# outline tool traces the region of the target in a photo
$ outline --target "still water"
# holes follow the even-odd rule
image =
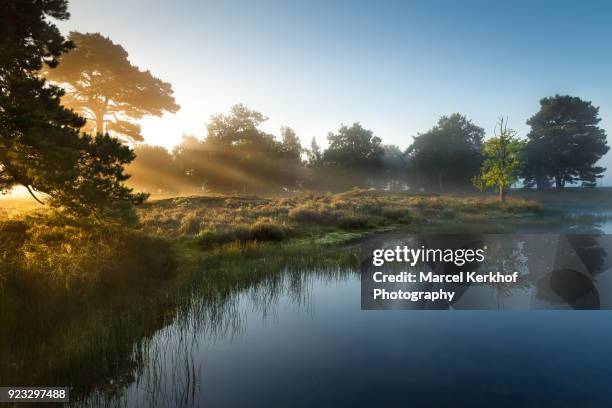
[[[518,406],[593,407],[612,406],[612,311],[433,311],[362,311],[360,305],[360,273],[351,270],[293,271],[288,269],[281,277],[235,293],[213,310],[195,300],[186,317],[164,328],[145,341],[144,367],[120,397],[110,400],[101,395],[92,395],[86,403],[134,406],[210,406],[215,407],[270,406],[459,406],[514,407]],[[610,221],[568,226],[562,231],[611,233]],[[612,275],[612,270],[604,269],[599,276]]]

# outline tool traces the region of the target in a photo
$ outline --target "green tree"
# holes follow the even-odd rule
[[[205,140],[199,140],[193,137],[184,138],[183,143],[174,149],[175,159],[183,172],[194,184],[209,190],[224,191],[261,192],[295,188],[302,177],[301,147],[295,134],[290,128],[282,128],[282,141],[277,140],[274,136],[261,130],[260,126],[267,118],[260,113],[249,109],[240,103],[232,108],[229,114],[218,114],[212,115],[207,127],[207,136]]]
[[[408,158],[412,182],[417,188],[432,188],[436,186],[438,191],[442,192],[449,187],[459,188],[469,186],[471,180],[478,172],[481,163],[480,150],[485,130],[474,124],[463,115],[456,113],[449,116],[442,116],[435,127],[426,132],[415,137],[413,143],[406,151]]]
[[[476,187],[482,190],[494,187],[498,189],[500,202],[505,202],[507,191],[513,184],[517,182],[521,169],[522,163],[521,157],[524,146],[524,142],[520,141],[512,129],[508,129],[507,124],[502,117],[499,121],[496,127],[495,136],[485,141],[482,146],[482,154],[484,158],[479,176],[474,177],[473,182]]]
[[[43,72],[48,79],[63,86],[67,90],[67,94],[63,99],[64,105],[75,110],[88,120],[83,130],[92,133],[109,133],[129,142],[138,142],[143,140],[140,126],[136,121],[147,115],[160,116],[165,112],[176,113],[180,107],[175,102],[171,85],[155,77],[148,71],[143,71],[129,62],[127,53],[123,47],[98,33],[87,33],[71,32],[69,38],[77,47],[61,57],[61,63],[57,69],[47,69]]]
[[[38,1],[5,0],[0,5],[0,129],[0,189],[4,194],[17,185],[23,185],[37,201],[43,201],[35,192],[46,193],[51,205],[67,208],[78,214],[102,217],[129,215],[133,204],[141,202],[147,196],[134,194],[122,184],[128,177],[123,172],[123,166],[135,158],[132,151],[106,135],[91,136],[78,133],[85,121],[71,110],[65,108],[59,103],[64,91],[38,76],[43,64],[50,68],[56,67],[61,54],[71,48],[72,44],[63,37],[49,18],[65,19],[69,17],[66,0]]]
[[[382,167],[382,159],[384,154],[380,138],[374,135],[372,131],[364,128],[357,122],[350,126],[342,125],[336,133],[330,132],[327,137],[329,144],[322,156],[322,164],[325,169],[323,175],[330,183],[329,188],[347,188],[353,186],[362,186],[373,185]]]
[[[308,165],[309,167],[314,168],[319,166],[322,160],[323,155],[320,147],[316,141],[317,140],[313,137],[311,141],[310,149],[307,149],[307,153]]]
[[[581,181],[584,186],[594,186],[598,178],[602,177],[605,167],[595,166],[599,159],[610,149],[607,144],[605,131],[598,126],[600,121],[598,108],[592,105],[591,101],[584,101],[577,97],[557,95],[553,97],[540,99],[540,111],[526,122],[532,127],[528,135],[527,156],[527,165],[523,174],[527,185],[537,184],[540,189],[547,186],[552,178],[557,189],[563,189],[565,185]]]
[[[356,170],[370,170],[380,168],[383,151],[380,138],[373,135],[373,132],[364,128],[357,122],[350,127],[344,125],[340,127],[337,133],[330,132],[327,137],[329,144],[323,155],[323,159],[327,165],[334,167],[349,168]]]
[[[292,128],[283,126],[281,129],[281,135],[282,151],[286,154],[287,158],[297,162],[301,162],[301,155],[304,149],[302,147],[300,141],[295,132]]]

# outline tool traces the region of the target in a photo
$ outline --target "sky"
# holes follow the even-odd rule
[[[232,105],[241,103],[270,117],[262,128],[277,135],[281,126],[291,126],[307,146],[313,136],[325,147],[327,133],[357,121],[383,139],[383,143],[407,147],[414,136],[431,128],[441,116],[460,111],[491,135],[498,117],[502,114],[523,138],[529,130],[525,121],[538,110],[540,98],[557,94],[570,94],[588,100],[600,108],[601,126],[612,135],[612,2],[604,1],[382,1],[305,1],[71,0],[69,6],[70,20],[57,23],[62,31],[99,32],[126,48],[131,62],[172,84],[181,111],[158,118],[145,118],[142,123],[146,142],[172,148],[186,132],[204,138],[206,123],[212,113],[227,113]],[[601,162],[610,169],[602,184],[612,186],[612,157],[609,153]]]

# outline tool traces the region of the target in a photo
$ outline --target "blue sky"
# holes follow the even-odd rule
[[[539,98],[557,93],[580,96],[600,107],[601,125],[612,134],[612,1],[404,1],[400,2],[324,1],[237,1],[71,0],[72,19],[59,25],[62,31],[100,32],[126,48],[133,63],[172,84],[182,109],[178,114],[143,120],[146,141],[170,147],[179,142],[183,132],[204,136],[206,119],[214,112],[227,112],[232,105],[240,102],[269,116],[265,129],[276,134],[282,124],[293,127],[306,145],[313,136],[324,146],[326,134],[343,123],[360,122],[388,143],[407,148],[415,134],[429,130],[441,115],[460,111],[491,134],[497,118],[503,114],[522,137],[529,131],[524,121],[537,111]],[[603,183],[612,186],[612,177],[607,175]],[[610,154],[603,163],[612,169]]]

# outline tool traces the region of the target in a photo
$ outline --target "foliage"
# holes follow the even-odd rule
[[[539,189],[548,187],[552,178],[557,189],[563,189],[565,185],[580,182],[585,186],[594,186],[598,178],[602,177],[605,168],[595,165],[600,158],[609,150],[606,139],[606,132],[597,125],[601,120],[599,116],[599,108],[593,106],[591,102],[582,100],[577,97],[557,95],[553,97],[540,99],[540,111],[528,120],[527,124],[531,126],[531,130],[527,136],[529,140],[527,147],[527,164],[523,175],[527,186],[537,184]]]
[[[174,149],[173,155],[177,164],[192,185],[216,191],[238,191],[242,192],[263,191],[275,191],[294,188],[298,185],[301,175],[302,164],[301,157],[302,148],[294,131],[289,128],[282,128],[282,141],[278,141],[273,136],[262,131],[259,127],[267,118],[260,113],[249,109],[240,104],[232,107],[230,115],[218,114],[211,116],[207,128],[208,132],[206,140],[199,140],[192,136],[186,136],[181,144]]]
[[[320,166],[323,156],[321,149],[317,142],[314,136],[311,141],[311,145],[307,152],[308,164],[309,167],[314,168]]]
[[[480,152],[481,146],[485,130],[475,125],[463,115],[456,113],[449,116],[443,116],[432,129],[415,137],[413,143],[407,150],[411,180],[411,184],[419,188],[434,189],[434,185],[440,193],[449,189],[469,186],[471,178],[478,173],[481,161]]]
[[[135,121],[146,115],[160,116],[165,112],[176,113],[180,107],[175,102],[171,85],[155,77],[148,71],[143,71],[129,62],[127,53],[122,46],[114,43],[108,38],[98,33],[87,33],[71,32],[69,38],[77,47],[61,57],[61,63],[57,69],[43,71],[47,78],[65,87],[69,91],[63,99],[63,103],[89,120],[83,130],[92,133],[109,133],[130,142],[142,141],[140,127]]]
[[[323,159],[326,165],[334,167],[351,168],[355,168],[367,170],[375,170],[380,168],[383,152],[381,146],[381,139],[373,134],[373,132],[364,128],[358,123],[354,123],[351,127],[344,125],[340,127],[337,133],[328,133],[329,148],[323,153]]]
[[[65,1],[40,2],[27,2],[12,0],[2,3],[0,26],[5,33],[0,41],[0,90],[0,192],[7,192],[17,185],[22,185],[38,200],[35,191],[47,194],[52,205],[67,208],[79,215],[94,214],[97,218],[116,217],[129,217],[133,203],[141,203],[145,196],[135,195],[121,183],[127,179],[122,167],[133,159],[133,153],[127,148],[120,145],[106,135],[89,136],[78,134],[85,121],[71,110],[65,108],[59,103],[64,91],[37,76],[44,63],[50,71],[56,68],[59,56],[73,45],[63,38],[55,25],[46,18],[68,19]]]
[[[336,133],[330,132],[327,137],[329,145],[322,155],[322,164],[326,170],[328,175],[331,173],[335,174],[334,190],[339,187],[346,188],[356,185],[360,186],[373,185],[376,180],[371,177],[382,169],[382,159],[384,152],[381,146],[381,139],[374,135],[372,131],[364,128],[358,122],[350,126],[342,125]],[[323,180],[332,180],[332,178],[323,176]]]
[[[208,248],[234,242],[243,242],[255,241],[259,242],[274,241],[283,241],[287,236],[290,230],[287,226],[269,220],[261,219],[250,226],[242,225],[227,225],[220,227],[213,227],[213,229],[202,229],[197,236],[198,243],[204,248]]]
[[[340,217],[338,221],[338,227],[345,229],[366,229],[369,225],[369,221],[367,217],[362,215],[345,215]]]
[[[42,284],[40,296],[44,296],[45,288],[55,287],[69,289],[76,294],[94,288],[115,286],[122,282],[168,276],[174,266],[173,260],[167,244],[162,240],[125,227],[107,224],[102,226],[86,218],[79,220],[64,217],[56,213],[43,212],[26,214],[11,220],[0,220],[0,262],[2,271],[0,279],[10,286],[28,285],[37,281]],[[29,286],[30,290],[39,290]]]
[[[287,156],[292,161],[297,163],[301,163],[301,156],[303,149],[301,145],[300,141],[295,132],[292,128],[288,127],[281,127],[281,149]]]
[[[251,228],[251,232],[254,240],[259,241],[282,241],[286,236],[287,228],[274,222],[266,221],[262,220],[255,223]]]
[[[474,178],[474,182],[475,186],[482,190],[489,187],[498,187],[500,201],[505,201],[507,190],[517,181],[522,165],[521,155],[524,148],[524,143],[520,141],[513,130],[508,128],[502,117],[498,123],[499,133],[493,138],[486,140],[482,147],[482,152],[484,159],[479,176]]]

